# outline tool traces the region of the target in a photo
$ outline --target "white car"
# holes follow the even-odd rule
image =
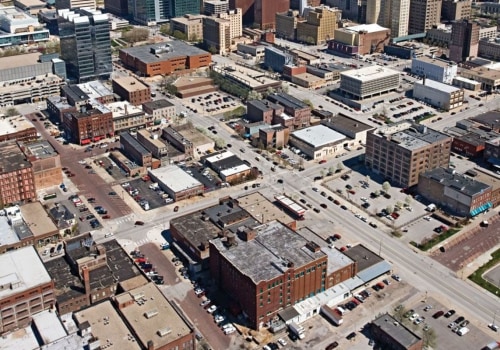
[[[194,291],[197,296],[202,294],[206,291],[205,290],[201,288],[196,288],[198,289],[194,289],[196,290]]]
[[[420,316],[416,313],[414,313],[414,314],[410,316],[410,320],[413,321],[414,321]]]
[[[236,328],[232,327],[233,328],[228,328],[224,329],[224,333],[227,335],[234,333],[236,330]]]
[[[431,217],[427,216],[423,217],[423,219],[427,221],[431,221]]]
[[[217,323],[223,322],[225,319],[225,317],[221,315],[217,315],[214,317],[214,321]]]
[[[207,312],[211,314],[215,312],[217,310],[217,306],[215,305],[210,306],[207,310]]]
[[[288,345],[287,344],[287,343],[284,339],[280,338],[276,341],[281,345],[284,346]]]
[[[130,185],[131,184],[127,182],[120,185],[123,187],[129,187]]]
[[[211,300],[209,299],[207,299],[203,301],[200,303],[200,306],[204,307],[205,306],[210,304],[211,302]]]
[[[81,160],[77,162],[82,165],[84,165],[88,163],[84,160]]]

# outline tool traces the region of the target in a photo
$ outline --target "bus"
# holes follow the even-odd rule
[[[43,200],[47,200],[52,199],[57,197],[57,194],[56,193],[52,193],[50,194],[46,194],[43,198]]]

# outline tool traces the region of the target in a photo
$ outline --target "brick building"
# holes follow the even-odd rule
[[[0,266],[4,267],[0,273],[0,288],[2,292],[0,294],[0,311],[1,315],[0,330],[0,334],[4,333],[28,326],[31,322],[32,315],[44,310],[50,309],[55,305],[54,284],[46,270],[34,248],[30,246],[10,251],[0,255]]]
[[[36,192],[35,181],[32,164],[27,160],[25,155],[15,142],[5,142],[0,145],[0,204],[5,205],[23,202],[30,202],[36,200]]]
[[[339,55],[351,57],[351,56],[371,54],[375,52],[383,52],[385,46],[389,44],[390,38],[390,30],[377,24],[363,24],[355,26],[347,27],[336,29],[333,36],[334,39],[328,42],[328,51]]]
[[[268,127],[259,129],[259,139],[266,148],[281,148],[285,147],[288,143],[289,138],[290,134],[290,130],[287,128],[280,125],[276,125]]]
[[[380,174],[398,186],[409,187],[417,184],[419,174],[423,172],[441,167],[447,167],[449,163],[452,137],[422,125],[415,124],[410,121],[403,121],[368,132],[366,144],[365,165],[373,171]]]
[[[267,99],[271,102],[278,104],[284,107],[284,112],[293,119],[291,129],[299,129],[310,125],[311,112],[311,108],[307,104],[296,98],[288,94],[284,93],[277,93],[275,94],[268,95]]]
[[[202,68],[210,67],[211,61],[211,54],[207,52],[178,40],[174,40],[167,43],[132,47],[120,50],[119,53],[120,60],[128,67],[144,76],[167,75],[174,73],[187,73]]]
[[[124,154],[128,156],[130,160],[143,167],[151,167],[153,160],[152,153],[148,150],[135,138],[128,132],[124,132],[120,134],[120,146]]]
[[[231,296],[234,307],[239,308],[244,312],[251,328],[258,329],[278,315],[278,311],[308,298],[326,289],[327,256],[315,242],[309,242],[298,234],[277,221],[273,221],[252,229],[246,228],[240,228],[234,233],[227,233],[224,238],[209,241],[210,257],[210,268],[211,276],[218,286]]]
[[[385,349],[412,350],[423,350],[423,339],[404,326],[389,314],[385,314],[372,321],[370,329],[373,335],[374,340]]]
[[[11,141],[27,141],[34,140],[38,138],[36,129],[32,123],[26,117],[18,115],[19,116],[3,116],[0,120],[0,142]]]
[[[35,184],[35,189],[38,191],[50,187],[57,186],[62,183],[63,179],[62,174],[62,170],[60,156],[48,142],[44,140],[45,141],[37,141],[29,143],[19,143],[21,149],[32,166],[33,173]]]
[[[419,174],[418,191],[423,197],[441,207],[446,211],[454,215],[473,217],[487,210],[492,207],[491,198],[492,187],[487,184],[457,173],[452,169],[438,168]]]
[[[102,105],[97,104],[95,105],[89,105],[82,107],[80,111],[70,112],[64,113],[62,125],[68,139],[72,142],[81,145],[89,144],[114,135],[114,131],[112,113],[110,110]]]
[[[119,95],[123,99],[129,102],[133,105],[138,106],[151,101],[151,91],[149,87],[140,81],[133,77],[127,76],[129,77],[122,77],[116,78],[112,80],[112,84],[113,92]]]

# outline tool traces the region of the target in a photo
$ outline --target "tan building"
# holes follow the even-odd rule
[[[462,77],[474,80],[481,83],[481,90],[492,91],[498,89],[500,86],[500,71],[493,69],[481,67],[466,69],[462,69],[460,73]]]
[[[35,189],[39,191],[49,187],[58,186],[63,182],[61,163],[60,156],[48,142],[44,140],[45,141],[37,141],[30,143],[20,143],[20,146],[28,160],[32,165],[35,183]]]
[[[335,30],[335,39],[328,42],[328,51],[346,56],[352,56],[370,54],[376,52],[383,52],[384,46],[388,44],[390,39],[390,30],[377,24],[369,24],[367,25],[360,25],[342,28]]]
[[[44,247],[48,244],[53,244],[58,242],[61,238],[58,228],[47,213],[47,211],[41,203],[37,201],[37,202],[28,203],[20,207],[20,211],[25,224],[28,226],[32,236],[29,237],[33,240],[28,243],[36,248],[40,248]],[[26,246],[28,242],[23,242],[22,246]],[[25,241],[22,238],[21,241]]]
[[[231,39],[237,38],[242,36],[242,9],[240,8],[236,8],[236,9],[225,11],[227,12],[222,12],[217,16],[220,18],[228,19],[230,22],[230,35]]]
[[[441,167],[448,167],[451,149],[452,137],[424,126],[405,120],[368,132],[367,136],[365,158],[365,165],[374,172],[380,174],[398,186],[409,187],[416,185],[419,180],[419,174],[423,172]]]
[[[174,104],[165,99],[161,99],[153,101],[144,103],[142,106],[144,112],[152,116],[154,121],[159,121],[162,119],[170,120],[176,116],[176,109]]]
[[[190,41],[195,41],[203,39],[203,21],[204,15],[197,15],[187,14],[182,17],[171,18],[171,28],[172,32],[178,31],[186,35],[186,38]]]
[[[144,113],[144,110],[137,106],[132,105],[127,101],[122,101],[118,102],[114,102],[106,105],[106,106],[111,112],[112,116],[113,127],[116,133],[118,133],[129,130],[134,129],[141,128],[147,126],[152,126],[155,119],[153,115]]]
[[[232,40],[242,36],[242,10],[238,8],[234,10],[229,10],[226,12],[218,14],[216,17],[205,17],[203,21],[204,34],[203,39],[205,46],[208,48],[214,47],[218,54],[223,54],[232,51],[236,48],[236,44]]]
[[[466,19],[469,19],[471,15],[471,1],[465,0],[443,0],[442,5],[442,11],[441,15],[443,21],[454,21]]]
[[[410,15],[411,21],[409,21],[409,28],[408,30],[409,34],[415,34],[422,33],[426,32],[434,26],[439,24],[441,19],[441,12],[442,0],[411,0],[410,3]]]
[[[285,147],[288,143],[289,138],[290,134],[290,130],[287,128],[280,125],[275,125],[273,126],[259,129],[259,141],[261,141],[265,148],[276,148]]]
[[[19,115],[15,116],[6,116],[0,113],[0,142],[11,141],[26,141],[35,140],[38,138],[36,129],[32,122],[28,118],[24,116]]]
[[[478,56],[481,57],[491,59],[496,61],[500,60],[500,44],[498,43],[494,40],[481,40],[479,41],[478,50]]]
[[[307,12],[304,15],[306,22],[301,22],[297,23],[297,40],[317,45],[322,44],[334,38],[334,31],[338,28],[338,24],[341,19],[341,10],[324,6],[319,6],[321,7],[312,8]]]
[[[314,90],[324,86],[327,82],[325,80],[315,75],[308,73],[303,73],[301,74],[297,74],[292,76],[291,79],[292,83],[296,84],[309,89]]]
[[[151,132],[146,129],[142,129],[137,132],[137,140],[149,151],[150,151],[153,156],[154,157],[159,159],[167,155],[168,155],[168,147],[166,143],[162,141],[159,134]]]
[[[299,11],[295,10],[289,10],[288,12],[282,13],[276,13],[275,17],[276,23],[276,36],[282,38],[289,40],[295,40],[296,34],[297,24],[306,20],[299,16]]]
[[[113,92],[119,95],[123,99],[129,102],[134,105],[142,105],[143,103],[151,101],[151,92],[150,87],[146,85],[140,81],[134,78],[135,77],[122,77],[113,79],[112,82]]]
[[[394,38],[400,37],[408,35],[409,18],[410,8],[410,0],[390,0],[390,23],[389,27],[390,29],[391,37]]]

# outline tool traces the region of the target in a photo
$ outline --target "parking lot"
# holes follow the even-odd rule
[[[187,108],[186,114],[190,112],[209,115],[222,113],[233,110],[242,105],[236,98],[226,94],[222,91],[218,91],[183,99],[182,102]]]
[[[207,167],[202,166],[201,164],[196,162],[188,165],[179,166],[186,172],[197,180],[201,182],[204,186],[205,191],[209,191],[217,189],[221,185],[222,181],[214,171]]]
[[[122,183],[122,195],[130,195],[144,211],[155,209],[175,202],[163,191],[150,180],[145,181],[143,178],[136,178]]]

